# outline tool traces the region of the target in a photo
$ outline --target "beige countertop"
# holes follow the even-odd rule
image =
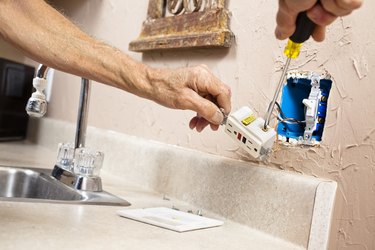
[[[183,211],[199,209],[181,201],[163,199],[163,195],[139,187],[123,185],[120,178],[111,176],[104,172],[102,176],[105,190],[121,197],[130,202],[133,206],[127,207],[53,204],[10,202],[0,201],[0,250],[11,249],[143,249],[230,249],[302,249],[297,246],[263,233],[225,219],[224,225],[220,227],[182,233],[178,233],[116,216],[116,210],[123,209],[157,207],[161,206],[168,207],[177,207]],[[11,143],[0,143],[0,164],[4,165],[41,167],[50,168],[49,163],[54,161],[56,149],[48,148],[22,142],[13,142]],[[218,219],[224,219],[206,211],[202,211],[205,216]]]

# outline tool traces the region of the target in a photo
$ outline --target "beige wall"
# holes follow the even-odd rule
[[[0,57],[3,58],[17,62],[26,64],[32,66],[37,67],[38,65],[36,62],[30,59],[25,56],[21,52],[17,50],[9,44],[0,38]]]
[[[331,236],[330,249],[375,249],[375,100],[374,96],[375,90],[375,18],[374,13],[375,1],[367,0],[362,9],[356,12],[352,16],[337,20],[329,29],[326,41],[320,44],[310,41],[304,45],[302,55],[292,63],[292,68],[308,70],[326,70],[332,74],[335,80],[328,108],[328,118],[322,147],[311,149],[282,149],[275,153],[268,165],[271,167],[336,180],[339,185],[337,204]],[[273,93],[284,59],[282,52],[285,42],[276,41],[273,35],[275,14],[278,2],[274,0],[251,1],[243,0],[236,0],[229,3],[229,8],[232,13],[231,27],[236,36],[236,42],[230,50],[206,50],[187,52],[166,52],[145,54],[129,53],[135,58],[156,67],[175,67],[205,63],[225,82],[232,87],[234,110],[246,104],[254,107],[262,116]],[[181,111],[169,110],[150,102],[106,86],[95,84],[92,93],[89,124],[95,126],[221,155],[250,161],[222,131],[216,132],[206,131],[201,134],[188,130],[188,121],[194,114],[189,111]],[[142,22],[145,18],[148,0],[110,0],[70,1],[54,0],[54,4],[61,9],[85,30],[92,35],[126,51],[130,41],[138,36]],[[55,77],[55,81],[48,115],[52,118],[75,121],[79,88],[79,79],[59,72]]]

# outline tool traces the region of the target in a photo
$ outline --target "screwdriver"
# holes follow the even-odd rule
[[[306,11],[298,14],[296,21],[296,29],[292,36],[288,40],[287,44],[284,50],[284,54],[287,58],[286,62],[284,67],[274,96],[269,106],[265,117],[266,117],[264,125],[264,130],[267,130],[275,104],[280,92],[284,82],[291,60],[298,57],[300,53],[300,49],[302,45],[305,41],[309,39],[313,32],[315,27],[315,23],[310,20],[307,15]]]

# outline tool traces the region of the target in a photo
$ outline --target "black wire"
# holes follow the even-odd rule
[[[286,117],[281,108],[280,104],[277,102],[274,103],[276,104],[280,114],[283,119],[286,119]]]

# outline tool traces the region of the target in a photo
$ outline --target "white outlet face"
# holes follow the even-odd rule
[[[276,131],[272,128],[268,127],[267,131],[263,130],[264,123],[264,119],[256,116],[250,108],[245,106],[228,116],[228,118],[225,129],[226,133],[231,137],[247,152],[253,157],[258,159],[263,160],[267,159],[269,155],[272,151],[272,148],[276,138]]]

